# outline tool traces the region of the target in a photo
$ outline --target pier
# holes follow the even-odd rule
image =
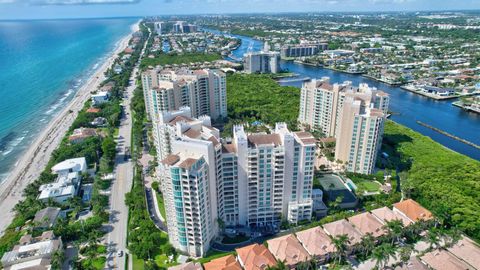
[[[466,140],[442,130],[417,120],[416,122],[420,125],[430,129],[434,131],[444,135],[458,141],[475,148],[480,150],[480,146],[472,142]]]

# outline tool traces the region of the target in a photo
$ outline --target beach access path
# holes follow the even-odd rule
[[[106,78],[104,74],[106,70],[112,66],[118,54],[126,48],[133,32],[139,29],[138,23],[131,26],[131,32],[122,39],[112,54],[78,91],[73,99],[45,128],[34,142],[23,155],[12,170],[7,178],[0,186],[0,219],[0,236],[12,221],[14,217],[13,209],[18,202],[23,199],[23,191],[27,185],[37,179],[46,166],[50,158],[52,153],[58,146],[85,103],[91,97],[91,91],[95,91]]]

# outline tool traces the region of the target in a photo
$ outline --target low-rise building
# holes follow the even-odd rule
[[[81,181],[82,173],[85,173],[87,169],[86,160],[83,156],[82,158],[77,158],[66,160],[52,167],[52,172],[58,176],[55,182],[41,185],[39,189],[40,193],[38,199],[45,202],[53,200],[59,203],[63,203],[70,198],[72,198],[77,195]]]
[[[393,210],[406,217],[411,221],[414,222],[421,220],[425,220],[425,221],[433,219],[433,216],[431,212],[423,207],[418,203],[412,199],[408,199],[394,204],[393,206]]]
[[[52,231],[48,231],[37,237],[33,237],[30,235],[26,235],[21,238],[18,245],[14,246],[12,250],[4,254],[1,261],[4,270],[36,269],[34,270],[50,270],[52,258],[55,253],[62,250],[62,243],[61,239],[55,237]]]
[[[325,204],[323,200],[323,191],[320,189],[312,189],[313,212],[316,216],[318,218],[326,216],[328,212],[328,208]]]
[[[288,235],[272,239],[267,241],[268,247],[269,250],[278,261],[283,261],[287,266],[291,268],[295,268],[297,264],[307,261],[311,259],[311,257],[308,252],[297,239],[293,234]]]
[[[366,234],[370,234],[374,237],[379,237],[385,235],[386,232],[384,228],[383,229],[384,224],[377,219],[376,217],[371,214],[367,212],[365,212],[348,218],[348,221],[355,226],[355,228],[363,234],[366,235]]]
[[[36,213],[33,221],[34,223],[36,228],[41,229],[45,229],[53,227],[56,223],[58,218],[60,218],[61,214],[61,209],[59,208],[51,207],[47,207],[45,208],[40,210]]]
[[[336,250],[336,249],[332,242],[330,238],[321,227],[315,227],[310,229],[302,231],[296,233],[297,238],[312,257],[314,257],[321,262],[327,261],[330,257]]]
[[[242,268],[240,264],[236,259],[234,255],[230,255],[216,259],[204,264],[204,269],[207,270],[242,270]]]
[[[72,134],[68,138],[69,142],[74,144],[83,142],[86,139],[97,135],[96,129],[90,128],[86,128],[82,127],[74,130]]]
[[[99,91],[98,93],[94,94],[93,93],[91,97],[92,105],[95,106],[108,102],[109,100],[110,95],[109,92],[103,91]]]
[[[407,226],[411,224],[413,222],[403,215],[398,213],[397,211],[393,211],[389,208],[387,207],[383,207],[381,208],[375,209],[371,211],[372,214],[385,224],[393,220],[398,220],[402,222],[403,226]]]
[[[330,223],[324,224],[323,227],[327,233],[333,237],[337,237],[341,235],[346,235],[348,238],[349,242],[349,246],[352,246],[361,242],[362,236],[362,234],[350,223],[347,220],[343,219],[341,220],[335,221]]]
[[[274,257],[267,248],[263,245],[253,244],[248,246],[236,249],[236,253],[238,254],[238,261],[245,270],[265,270],[266,268],[275,266],[277,263]]]
[[[421,260],[431,268],[435,270],[468,270],[475,269],[471,267],[471,266],[455,257],[454,255],[444,250],[434,250],[422,256]]]

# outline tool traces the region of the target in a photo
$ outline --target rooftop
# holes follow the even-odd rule
[[[348,218],[348,221],[355,226],[355,228],[359,230],[362,234],[366,234],[371,233],[374,237],[378,237],[385,234],[385,230],[383,229],[383,225],[376,217],[371,214],[367,212],[365,212]]]
[[[455,244],[447,250],[460,259],[466,262],[477,269],[480,269],[480,248],[475,242],[470,239],[466,237],[465,237],[461,239]]]
[[[301,262],[305,261],[310,260],[310,256],[293,234],[288,235],[272,239],[267,241],[268,247],[271,253],[275,256],[277,260],[281,261],[285,261],[286,265],[293,266]]]
[[[421,257],[421,260],[425,262],[427,265],[436,270],[470,270],[473,268],[456,258],[455,256],[448,252],[444,250],[436,250],[431,252],[430,252]]]
[[[429,220],[433,218],[433,217],[432,213],[423,207],[415,201],[411,199],[409,199],[396,203],[392,206],[396,209],[401,212],[411,220],[415,222],[415,221],[422,220]]]
[[[237,262],[235,257],[233,255],[229,255],[216,259],[204,264],[204,269],[207,270],[242,270],[241,265]]]
[[[272,266],[276,265],[276,261],[274,257],[267,248],[263,245],[254,244],[241,248],[236,249],[239,258],[245,270],[265,270],[268,266],[272,267]]]
[[[381,208],[375,209],[371,211],[372,214],[381,220],[385,223],[388,221],[397,220],[403,221],[402,222],[405,227],[409,225],[413,222],[409,220],[409,219],[402,215],[394,211],[387,207],[383,207]]]
[[[324,231],[321,227],[316,227],[307,230],[301,231],[296,233],[298,239],[303,245],[310,255],[315,256],[324,256],[330,253],[335,252],[335,247],[332,243],[330,238]]]
[[[271,145],[278,146],[282,144],[280,136],[277,134],[252,134],[248,136],[248,142],[256,146],[263,145]]]
[[[203,269],[200,263],[188,262],[183,264],[167,268],[169,269],[167,270],[203,270]]]
[[[362,235],[355,227],[346,220],[342,219],[334,222],[328,223],[323,225],[323,227],[327,233],[335,237],[342,235],[347,235],[350,241],[350,245],[353,245],[358,243],[361,241]]]

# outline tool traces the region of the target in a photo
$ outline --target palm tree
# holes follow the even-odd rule
[[[334,255],[335,258],[335,262],[338,258],[338,262],[339,264],[342,260],[342,259],[346,257],[347,253],[348,246],[350,243],[350,241],[347,235],[339,235],[332,238],[332,243],[334,244],[336,251]]]
[[[440,239],[438,231],[434,228],[430,229],[432,230],[427,231],[427,233],[426,240],[428,244],[429,242],[429,248],[432,249],[433,249],[439,245]]]
[[[376,262],[376,265],[375,265],[378,269],[382,269],[391,257],[396,258],[395,249],[393,245],[388,243],[386,243],[379,246],[374,249],[372,255]]]
[[[368,257],[369,255],[375,247],[376,238],[370,233],[368,233],[362,237],[361,242],[357,245],[359,245],[360,249],[365,256]]]
[[[402,234],[404,227],[402,221],[395,219],[390,221],[387,221],[383,228],[388,231],[388,238],[391,239],[391,243],[393,244],[396,240],[398,242]]]
[[[403,265],[407,263],[410,259],[411,256],[413,252],[413,247],[410,245],[405,245],[404,247],[400,248],[399,252],[400,260],[402,264]]]

